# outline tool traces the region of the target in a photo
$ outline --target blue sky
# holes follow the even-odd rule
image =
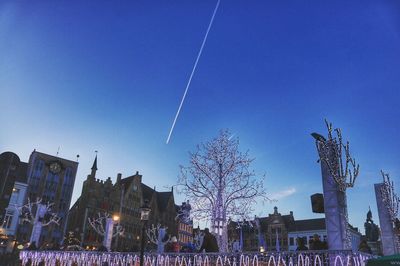
[[[241,140],[241,147],[255,157],[254,168],[259,175],[266,174],[265,185],[269,194],[278,198],[278,202],[257,207],[256,215],[268,215],[276,204],[282,214],[293,210],[296,219],[322,217],[311,213],[309,195],[322,191],[320,172],[311,131],[326,133],[323,120],[327,118],[343,130],[344,137],[350,140],[353,154],[362,167],[356,187],[348,192],[350,222],[362,229],[368,207],[372,208],[375,222],[377,217],[373,183],[380,181],[380,169],[387,170],[399,184],[400,132],[399,116],[400,52],[400,1],[333,1],[329,3],[318,1],[222,1],[170,143],[166,146],[165,141],[216,1],[175,1],[38,1],[1,1],[0,12],[0,151],[13,150],[26,162],[33,148],[54,155],[60,145],[60,156],[71,159],[80,154],[80,162],[72,201],[80,195],[82,182],[90,171],[95,149],[99,151],[98,175],[104,179],[111,175],[114,181],[119,171],[125,176],[141,171],[146,184],[163,190],[176,183],[180,164],[188,164],[188,151],[193,150],[196,144],[214,137],[221,128],[228,128]]]

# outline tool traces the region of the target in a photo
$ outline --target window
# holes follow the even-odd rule
[[[12,204],[17,204],[18,202],[19,195],[20,189],[14,187],[12,191],[10,202]]]
[[[13,215],[13,211],[7,211],[4,219],[4,228],[10,229],[9,228],[11,227]]]
[[[290,246],[294,245],[294,239],[295,238],[291,237],[289,239],[289,245],[292,245]]]

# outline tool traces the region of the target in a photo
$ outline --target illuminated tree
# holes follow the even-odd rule
[[[117,235],[121,235],[124,233],[124,229],[120,223],[119,224],[120,217],[115,215],[111,218],[109,214],[107,213],[103,213],[105,214],[98,213],[97,217],[91,219],[89,216],[88,221],[91,226],[99,235],[103,236],[103,246],[107,248],[108,251],[112,250],[111,249],[111,244],[112,238],[116,237]]]
[[[198,145],[195,152],[190,153],[190,164],[186,167],[181,165],[181,174],[179,180],[183,192],[192,204],[192,211],[193,217],[201,220],[210,219],[212,232],[216,236],[220,252],[226,252],[228,244],[227,231],[227,224],[228,218],[235,219],[244,218],[248,218],[252,211],[253,204],[260,198],[263,202],[266,198],[263,186],[264,176],[258,179],[253,170],[250,169],[251,162],[255,159],[250,158],[247,152],[243,152],[239,151],[239,138],[233,138],[231,133],[227,130],[222,130],[217,138],[215,138],[208,142]]]
[[[171,241],[171,237],[167,234],[167,227],[164,227],[160,225],[162,224],[157,224],[157,226],[154,226],[154,223],[151,228],[146,229],[146,234],[148,238],[152,243],[157,245],[157,252],[159,253],[163,253],[165,245]]]

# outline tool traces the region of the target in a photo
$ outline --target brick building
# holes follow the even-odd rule
[[[294,222],[293,212],[287,215],[282,215],[278,212],[278,208],[274,206],[274,212],[265,217],[259,217],[258,220],[259,220],[261,233],[264,240],[265,251],[276,251],[277,246],[279,246],[280,251],[288,251],[288,229],[290,224]],[[243,243],[243,251],[258,251],[260,247],[259,246],[259,240],[258,235],[257,228],[254,221],[249,221],[243,225],[242,229]],[[236,222],[231,222],[228,226],[228,237],[230,242],[240,239],[240,230],[238,227]]]
[[[81,195],[71,208],[69,214],[68,231],[74,231],[83,241],[82,246],[89,248],[96,248],[101,246],[103,237],[95,232],[88,222],[88,218],[94,218],[100,213],[107,213],[111,215],[118,215],[120,218],[120,222],[124,229],[124,234],[113,239],[112,250],[129,251],[137,251],[140,245],[141,232],[142,224],[140,220],[140,208],[145,200],[148,200],[151,208],[150,218],[148,224],[148,226],[160,224],[168,227],[168,234],[173,235],[177,235],[176,214],[173,191],[159,192],[142,183],[142,176],[137,172],[133,175],[123,178],[121,174],[117,175],[116,182],[113,184],[110,177],[105,180],[96,179],[97,163],[97,155],[90,173],[84,182]]]

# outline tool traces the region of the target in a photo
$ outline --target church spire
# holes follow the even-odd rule
[[[97,169],[98,171],[97,164],[97,151],[94,152],[96,152],[95,161],[94,159],[93,165],[91,169],[91,177],[94,178],[95,178],[96,174]]]

